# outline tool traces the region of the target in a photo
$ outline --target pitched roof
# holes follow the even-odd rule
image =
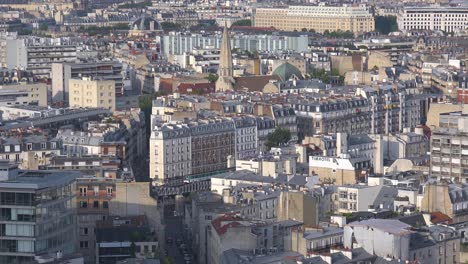
[[[434,224],[445,223],[452,224],[453,220],[447,215],[440,212],[432,212],[431,215],[431,222]]]
[[[278,76],[276,75],[259,75],[257,76],[249,76],[237,77],[235,78],[236,82],[235,83],[234,88],[236,91],[244,89],[248,89],[250,91],[255,91],[262,92],[264,87],[271,81],[279,81],[282,79]]]
[[[297,78],[301,79],[303,78],[302,74],[297,67],[288,62],[286,62],[282,64],[275,69],[272,74],[274,75],[278,75],[281,79],[282,81],[286,81],[290,79],[294,76]]]

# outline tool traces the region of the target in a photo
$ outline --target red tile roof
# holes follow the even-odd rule
[[[453,220],[447,215],[440,212],[435,212],[431,213],[431,222],[434,224],[444,223],[451,224],[453,223]]]
[[[206,83],[180,83],[178,86],[178,91],[181,93],[188,93],[188,90],[191,89],[191,92],[200,91],[200,90],[204,92],[205,93],[210,93],[215,91],[215,83],[212,83],[208,82]]]
[[[218,234],[218,235],[222,235],[227,232],[229,228],[241,226],[241,223],[238,222],[244,220],[240,217],[236,215],[232,214],[227,214],[222,216],[221,216],[211,221],[212,225]]]

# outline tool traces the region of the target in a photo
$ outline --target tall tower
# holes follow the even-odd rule
[[[221,92],[231,90],[233,90],[235,81],[233,77],[233,66],[231,50],[230,34],[227,25],[225,21],[221,50],[220,55],[220,61],[218,71],[218,75],[219,77],[216,83],[216,91]]]

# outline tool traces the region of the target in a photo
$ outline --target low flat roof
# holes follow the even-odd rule
[[[0,189],[4,188],[13,189],[30,189],[35,190],[48,188],[67,184],[73,182],[77,178],[81,176],[81,173],[73,171],[19,171],[18,177],[14,179],[6,181],[0,181]]]

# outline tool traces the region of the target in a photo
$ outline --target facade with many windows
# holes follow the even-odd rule
[[[456,32],[466,30],[468,27],[468,8],[464,7],[433,6],[427,6],[423,7],[417,6],[412,7],[405,7],[401,9],[397,19],[398,27],[400,31],[421,30],[432,30],[448,32]]]
[[[34,260],[35,256],[47,254],[55,254],[60,251],[65,255],[74,252],[75,248],[76,217],[75,190],[75,180],[79,174],[71,172],[19,171],[17,165],[1,161],[0,166],[0,215],[1,222],[0,227],[0,263],[21,263]]]
[[[440,114],[439,123],[439,128],[432,131],[431,142],[431,175],[440,178],[446,178],[455,179],[461,182],[467,182],[468,174],[468,139],[466,122],[468,122],[468,114],[464,112],[453,112]]]
[[[95,251],[96,238],[95,234],[96,226],[96,221],[103,220],[109,216],[109,201],[115,197],[116,193],[115,179],[97,178],[78,178],[76,185],[76,199],[78,211],[78,231],[76,243],[77,251],[85,256],[85,262],[90,263],[94,262],[96,252]]]
[[[356,5],[328,6],[324,4],[320,4],[316,6],[290,6],[286,8],[256,8],[254,15],[254,26],[259,27],[273,27],[280,30],[291,31],[295,30],[299,31],[304,28],[308,30],[312,29],[321,33],[327,31],[350,31],[354,33],[360,33],[373,31],[375,27],[373,17],[369,7],[365,5]]]

